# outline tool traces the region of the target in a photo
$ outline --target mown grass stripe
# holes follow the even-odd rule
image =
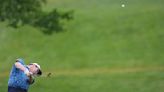
[[[133,68],[103,68],[87,69],[75,69],[77,70],[73,69],[69,69],[61,70],[63,69],[59,70],[54,70],[46,71],[42,77],[47,77],[48,74],[51,73],[50,77],[51,75],[51,77],[56,76],[87,76],[98,75],[102,75],[116,73],[116,74],[125,73],[129,73],[144,72],[149,72],[156,71],[161,72],[159,71],[164,71],[164,67],[137,67]]]

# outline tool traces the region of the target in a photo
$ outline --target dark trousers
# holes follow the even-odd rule
[[[27,92],[27,90],[19,88],[12,87],[8,87],[8,92]]]

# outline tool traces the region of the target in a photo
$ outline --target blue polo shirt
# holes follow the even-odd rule
[[[29,81],[29,77],[25,75],[23,71],[17,68],[16,68],[15,64],[14,64],[10,73],[10,77],[8,82],[8,86],[11,87],[19,88],[23,89],[28,90],[30,83],[27,81]],[[26,65],[24,63],[23,59],[18,59],[18,63],[19,62],[23,65],[28,69]]]

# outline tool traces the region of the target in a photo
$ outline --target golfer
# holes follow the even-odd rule
[[[11,70],[9,79],[8,84],[8,92],[28,92],[29,86],[34,83],[34,76],[39,76],[43,73],[42,72],[40,67],[41,66],[36,63],[32,63],[28,65],[25,65],[23,59],[17,59]]]

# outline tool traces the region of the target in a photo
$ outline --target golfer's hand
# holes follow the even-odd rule
[[[28,69],[27,69],[23,72],[29,77],[33,75],[33,74],[31,71],[30,73]]]
[[[29,77],[33,76],[33,75],[30,71],[29,73],[25,74]]]

